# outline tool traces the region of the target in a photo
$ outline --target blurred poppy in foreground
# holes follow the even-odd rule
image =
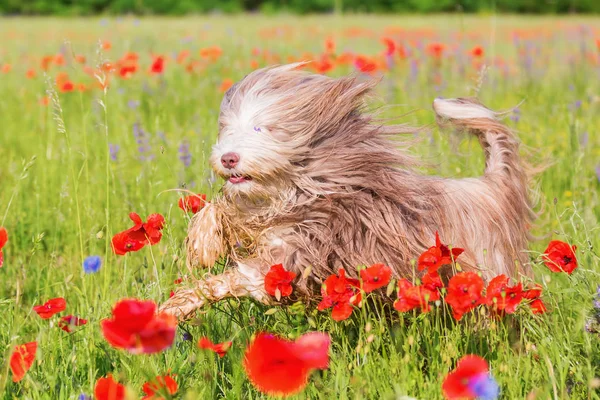
[[[219,355],[220,358],[224,357],[227,352],[230,348],[232,344],[231,341],[215,344],[211,340],[206,337],[202,337],[198,342],[198,346],[200,349],[209,350],[214,352]]]
[[[160,214],[151,214],[148,218],[145,224],[137,213],[133,212],[129,214],[130,219],[134,222],[134,226],[113,236],[112,241],[113,252],[118,255],[123,255],[129,252],[138,251],[147,244],[153,245],[159,242],[162,237],[162,230],[164,226],[164,217]]]
[[[111,374],[106,377],[100,378],[96,383],[94,390],[94,400],[121,400],[125,399],[125,387],[114,380]]]
[[[3,263],[3,254],[2,249],[6,244],[8,240],[8,234],[5,228],[4,227],[0,227],[0,267],[2,267]]]
[[[13,377],[13,382],[18,382],[23,379],[28,370],[30,369],[35,359],[37,348],[37,342],[36,341],[16,346],[10,357],[10,367]]]
[[[375,264],[370,267],[361,270],[360,273],[364,292],[369,293],[377,289],[387,286],[390,281],[392,272],[391,268],[383,264]]]
[[[264,285],[266,292],[270,295],[276,297],[278,301],[283,297],[290,296],[293,290],[291,283],[296,276],[296,273],[285,270],[282,264],[278,264],[270,267],[270,269],[265,276]]]
[[[157,376],[154,380],[144,383],[142,390],[147,395],[143,397],[142,400],[154,400],[165,399],[159,395],[164,394],[174,395],[178,389],[178,385],[176,381],[169,375],[164,376]]]
[[[498,398],[499,394],[499,386],[490,374],[487,362],[482,358],[476,355],[466,355],[459,360],[455,369],[447,375],[442,385],[444,396],[447,400],[460,399],[465,400],[469,399],[494,400]]]
[[[338,272],[339,276],[332,275],[325,280],[321,289],[321,293],[323,297],[322,301],[318,304],[318,310],[322,311],[329,308],[333,308],[332,313],[332,318],[336,321],[341,321],[347,319],[352,313],[353,309],[353,305],[358,305],[361,300],[361,293],[357,290],[360,286],[359,280],[346,278],[344,269],[340,268]]]
[[[330,338],[328,334],[317,332],[313,332],[302,335],[295,341],[289,341],[268,333],[259,333],[250,344],[245,352],[244,367],[250,381],[259,391],[272,395],[285,396],[300,392],[306,385],[311,371],[315,369],[327,369],[329,362],[329,356]]]
[[[198,194],[196,195],[191,195],[180,198],[178,204],[179,208],[186,212],[191,212],[195,214],[199,211],[205,206],[206,202],[206,194]]]
[[[549,244],[542,257],[546,266],[553,272],[565,272],[570,275],[578,266],[575,254],[576,246],[561,241],[553,240]]]
[[[34,306],[33,309],[42,319],[49,319],[54,315],[63,311],[66,309],[66,300],[63,298],[55,298],[49,300],[42,305]]]
[[[124,349],[134,354],[144,353],[148,354],[163,351],[171,346],[175,337],[177,321],[174,316],[164,313],[156,315],[156,304],[151,301],[142,301],[134,299],[127,299],[117,302],[112,312],[112,318],[101,320],[101,326],[103,335],[109,344],[114,347]]]

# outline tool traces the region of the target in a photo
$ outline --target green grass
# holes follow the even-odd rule
[[[306,390],[295,398],[348,399],[441,398],[441,381],[463,354],[481,354],[490,364],[505,399],[599,399],[600,337],[584,331],[585,320],[592,314],[592,299],[600,280],[599,255],[600,184],[594,170],[600,161],[600,83],[600,54],[596,46],[598,18],[476,17],[447,16],[423,17],[216,17],[201,18],[122,20],[3,19],[0,25],[0,66],[10,62],[12,69],[0,75],[0,226],[6,227],[10,236],[0,277],[0,344],[5,360],[0,368],[1,399],[75,399],[81,393],[91,394],[97,378],[113,372],[138,397],[147,379],[171,370],[180,385],[177,399],[266,398],[251,387],[242,368],[243,349],[255,331],[266,330],[293,337],[310,330],[328,331],[332,337],[331,368],[314,374]],[[351,319],[338,324],[314,307],[300,304],[265,315],[268,308],[243,298],[216,303],[178,330],[177,342],[169,351],[152,356],[133,355],[111,348],[100,334],[99,321],[109,316],[113,303],[128,296],[164,302],[179,276],[189,275],[182,246],[188,219],[177,207],[178,194],[169,189],[184,188],[214,196],[221,186],[211,175],[206,158],[216,137],[221,82],[228,77],[236,81],[249,72],[254,47],[287,57],[322,51],[324,37],[335,36],[338,49],[377,55],[384,49],[378,40],[387,26],[400,27],[423,45],[438,39],[465,52],[475,45],[483,45],[489,58],[501,57],[509,68],[493,67],[479,85],[476,71],[467,59],[462,73],[456,58],[445,58],[439,69],[425,56],[412,79],[410,61],[397,62],[380,83],[378,104],[393,104],[383,115],[398,116],[416,110],[401,120],[416,125],[433,124],[430,102],[437,96],[452,97],[477,94],[484,103],[495,109],[508,109],[520,103],[520,121],[505,120],[519,133],[530,162],[549,165],[537,178],[540,214],[533,231],[540,238],[530,244],[537,282],[542,283],[549,314],[535,317],[525,310],[493,323],[476,312],[457,324],[442,306],[429,314],[399,314],[376,301],[355,312]],[[100,60],[116,61],[126,51],[137,51],[143,71],[127,81],[111,76],[109,89],[58,94],[65,131],[58,128],[52,107],[39,105],[48,87],[39,69],[40,57],[59,52],[62,46],[66,54],[84,54],[92,68]],[[433,127],[414,150],[433,164],[428,172],[448,176],[479,176],[484,166],[479,144],[439,131]],[[121,257],[113,255],[108,243],[112,235],[131,226],[127,214],[133,210],[143,216],[160,211],[168,221],[161,244]],[[169,55],[188,48],[197,60],[199,48],[221,45],[224,55],[192,75],[171,59],[162,78],[146,74],[152,53]],[[571,276],[550,273],[537,257],[552,237],[578,245],[579,269]],[[66,313],[89,319],[88,324],[70,335],[57,328],[57,318],[42,321],[30,307],[61,295],[68,301]],[[38,340],[37,360],[22,382],[13,384],[6,360],[15,344]],[[519,63],[511,35],[514,28],[538,33],[526,51],[533,58],[530,69]],[[194,342],[205,334],[215,341],[233,340],[233,347],[224,359],[197,350]],[[51,82],[62,69],[76,82],[94,83],[77,63],[49,70]],[[132,129],[137,121],[146,132],[151,159],[142,161]],[[81,261],[88,255],[102,255],[104,265],[98,274],[84,275]],[[192,162],[187,169],[179,159],[178,148],[184,140],[189,143]],[[355,25],[371,30],[374,35],[351,38],[342,33]],[[98,53],[98,39],[111,41],[112,49]],[[116,162],[110,158],[109,144],[120,146]],[[279,34],[260,35],[261,29],[280,27]],[[25,71],[34,66],[39,76],[28,81]],[[349,66],[332,71],[333,76],[350,72]],[[194,341],[182,341],[184,329],[193,335]],[[135,110],[127,105],[131,100],[140,102]],[[475,33],[459,39],[458,33]]]

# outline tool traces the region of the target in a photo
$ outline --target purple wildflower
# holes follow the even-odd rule
[[[186,169],[187,168],[191,165],[191,159],[190,146],[188,141],[184,139],[181,143],[178,149],[180,162],[181,161]]]
[[[140,104],[141,103],[137,100],[129,100],[127,104],[130,109],[134,110],[138,108]]]
[[[135,138],[138,145],[138,150],[140,154],[140,160],[144,161],[151,160],[155,157],[150,153],[151,151],[150,141],[149,134],[142,129],[139,122],[136,122],[133,126],[133,133]]]
[[[472,392],[476,395],[478,400],[496,400],[499,396],[499,387],[496,381],[490,374],[486,373],[482,373],[469,381],[468,385]]]
[[[510,119],[515,122],[519,122],[520,118],[520,113],[521,115],[520,109],[517,107],[515,107],[512,112]]]
[[[109,144],[109,147],[110,157],[113,162],[116,162],[117,160],[119,149],[120,151],[120,146],[116,144]]]

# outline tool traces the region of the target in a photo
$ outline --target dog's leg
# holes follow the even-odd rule
[[[248,262],[238,263],[237,267],[227,270],[221,274],[217,275],[210,275],[197,282],[196,287],[189,289],[182,289],[177,291],[172,297],[159,307],[159,312],[165,312],[174,315],[180,320],[184,320],[192,316],[193,312],[207,304],[229,297],[235,297],[250,296],[263,303],[268,304],[271,302],[270,296],[264,291],[264,272],[260,267],[261,263],[257,260],[249,260]]]
[[[206,203],[204,208],[194,215],[190,223],[188,230],[188,235],[186,240],[187,250],[187,265],[190,270],[194,270],[198,267],[204,267],[211,268],[216,262],[225,252],[225,246],[222,228],[222,215],[219,207],[212,203]]]

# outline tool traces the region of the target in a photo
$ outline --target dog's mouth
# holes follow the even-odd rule
[[[229,182],[233,184],[239,184],[247,182],[252,181],[252,177],[245,175],[232,174],[228,179]]]

